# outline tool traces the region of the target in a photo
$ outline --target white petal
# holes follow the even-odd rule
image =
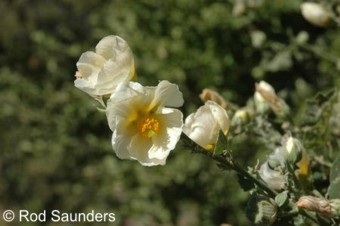
[[[277,171],[273,170],[269,167],[267,162],[263,163],[265,164],[262,164],[259,170],[259,174],[260,176],[268,185],[270,187],[277,190],[281,190],[281,189],[285,188],[285,179],[284,175]]]
[[[96,52],[104,57],[108,60],[108,59],[116,57],[117,51],[120,52],[130,51],[128,45],[125,40],[118,36],[111,35],[105,37],[97,44],[96,48]]]
[[[134,82],[121,82],[123,83],[119,83],[114,93],[113,92],[107,104],[110,105],[114,105],[118,103],[128,101],[140,95],[143,96],[145,92],[143,86],[138,83]]]
[[[215,102],[211,101],[208,101],[204,104],[207,105],[209,107],[212,114],[218,124],[220,128],[226,136],[230,126],[230,120],[226,111],[226,110],[219,105]]]
[[[115,131],[112,136],[112,143],[113,149],[118,157],[121,159],[133,159],[130,155],[130,154],[127,149],[129,142],[131,140],[127,139],[128,137],[121,135],[117,135],[117,132]]]
[[[178,86],[167,81],[161,81],[156,88],[155,92],[155,96],[152,104],[150,105],[156,105],[172,107],[178,107],[182,106],[184,101],[182,93],[179,90]]]
[[[153,137],[153,145],[149,152],[149,158],[166,159],[170,151],[174,149],[176,145],[180,138],[182,132],[183,120],[183,116],[181,111],[174,109],[167,108],[163,108],[161,111],[162,115],[159,115],[159,119],[161,123],[162,129],[159,134]]]
[[[210,146],[216,144],[220,128],[219,124],[213,115],[210,108],[207,103],[199,108],[196,112],[189,115],[186,119],[184,124],[183,131],[187,136],[202,147],[206,149]]]
[[[131,72],[131,64],[125,65],[126,62],[119,62],[110,60],[106,62],[98,75],[98,81],[96,84],[96,88],[98,89],[102,89],[104,94],[108,92],[111,93],[114,91],[118,84],[122,82],[131,80],[133,76]]]
[[[89,64],[94,66],[95,67],[99,68],[103,66],[106,61],[106,59],[100,55],[91,51],[86,51],[88,52],[84,52],[80,57],[77,63],[77,67],[79,63],[80,64]]]
[[[152,146],[152,140],[141,136],[138,134],[136,134],[136,135],[132,137],[131,141],[128,147],[129,152],[131,156],[137,160],[143,165],[149,165],[151,161],[152,162],[150,158],[148,156],[148,152]]]
[[[111,99],[110,100],[112,101],[108,101],[106,110],[106,114],[109,126],[112,131],[114,131],[118,125],[124,126],[128,129],[126,126],[129,126],[125,122],[128,120],[134,120],[131,118],[127,118],[129,117],[133,117],[133,112],[135,112],[135,111],[129,101],[125,101],[118,104],[114,103],[118,103]],[[137,117],[137,116],[138,115],[134,116]],[[124,132],[126,131],[121,131]]]
[[[87,93],[92,96],[96,96],[97,94],[96,90],[94,88],[93,83],[90,82],[90,81],[82,79],[76,79],[74,82],[75,87],[76,87],[81,90]]]
[[[99,72],[100,72],[100,68],[98,68],[90,64],[81,63],[77,63],[78,72],[80,75],[81,76],[77,79],[81,79],[88,80],[93,86],[96,84]]]

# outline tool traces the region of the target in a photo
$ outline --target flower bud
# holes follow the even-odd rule
[[[233,126],[242,125],[247,124],[245,123],[249,122],[250,118],[250,112],[244,109],[240,109],[236,111],[232,119],[231,123]]]
[[[255,105],[256,109],[257,112],[262,113],[262,114],[267,112],[270,108],[270,106],[268,100],[269,97],[273,98],[273,96],[276,96],[274,88],[271,85],[264,81],[259,82],[261,83],[256,84],[256,90],[254,96]]]
[[[307,42],[309,38],[309,34],[305,31],[301,31],[301,33],[300,31],[296,37],[296,42],[301,45],[306,43]]]
[[[328,26],[331,22],[331,16],[329,12],[321,5],[317,3],[309,2],[304,2],[306,3],[302,3],[300,7],[301,8],[301,12],[303,16],[307,21],[316,26],[320,27],[324,27]]]
[[[302,153],[303,149],[301,142],[297,139],[290,136],[286,141],[284,145],[285,150],[284,155],[285,158],[288,163],[294,164],[294,165],[300,161],[302,157]]]
[[[218,93],[216,91],[209,89],[205,88],[207,89],[203,89],[202,93],[199,96],[202,101],[205,102],[209,100],[213,101],[220,105],[222,107],[226,109],[227,109],[228,105],[227,101]]]
[[[277,206],[273,199],[263,195],[254,195],[249,198],[246,210],[246,212],[248,219],[257,225],[272,225],[275,221],[277,217]]]
[[[266,40],[266,38],[267,38],[265,33],[261,31],[257,30],[255,30],[251,32],[250,35],[252,43],[252,46],[256,48],[261,48],[264,44]]]
[[[256,87],[256,91],[254,95],[255,105],[257,112],[262,113],[263,113],[267,112],[270,107],[274,113],[279,117],[286,117],[289,113],[290,110],[288,105],[286,104],[284,100],[277,96],[273,87],[269,84],[263,81],[259,82],[261,83],[256,84],[255,89]]]
[[[328,217],[333,217],[331,204],[330,200],[318,198],[313,196],[303,196],[297,201],[296,205],[298,208],[307,210],[315,212]],[[337,206],[337,202],[333,202],[333,206]]]
[[[232,15],[236,17],[243,16],[241,15],[245,14],[246,10],[246,7],[243,1],[236,1],[236,2],[232,10]]]

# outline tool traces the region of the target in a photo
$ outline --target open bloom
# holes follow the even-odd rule
[[[230,124],[230,121],[226,110],[216,103],[212,101],[207,101],[204,105],[199,108],[196,112],[191,114],[186,118],[185,123],[183,128],[183,132],[191,139],[196,143],[202,147],[207,150],[212,150],[217,142],[218,137],[220,129],[226,135],[228,132]]]
[[[78,70],[75,75],[76,79],[74,83],[76,87],[92,96],[100,96],[110,94],[112,93],[120,82],[132,80],[135,72],[133,55],[127,43],[121,37],[112,35],[103,38],[97,45],[95,52],[91,51],[88,51],[82,54],[76,65],[77,65]]]
[[[183,123],[183,117],[182,112],[176,109],[167,107],[179,107],[184,103],[181,91],[179,91],[178,86],[167,81],[161,81],[157,87],[146,87],[134,82],[129,82],[121,83],[108,101],[106,110],[108,121],[110,128],[113,132],[112,141],[113,148],[117,156],[122,159],[130,159],[137,160],[143,165],[147,166],[160,165],[164,165],[169,154],[175,147],[181,135]]]

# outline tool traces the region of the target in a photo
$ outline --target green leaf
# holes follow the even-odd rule
[[[222,131],[223,130],[220,130],[217,142],[214,149],[213,154],[213,155],[217,155],[221,154],[225,151],[227,150],[228,142],[227,136],[224,135]]]
[[[338,155],[334,162],[333,163],[330,173],[330,185],[328,189],[329,198],[332,199],[339,199],[340,197],[340,158],[340,154],[338,154]]]
[[[284,205],[288,204],[288,191],[284,191],[280,193],[275,197],[275,201],[278,206],[279,207],[286,206]]]

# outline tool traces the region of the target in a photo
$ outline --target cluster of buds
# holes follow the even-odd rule
[[[306,175],[308,173],[309,163],[307,156],[300,141],[292,136],[282,138],[282,146],[276,148],[273,153],[269,155],[267,161],[262,164],[259,170],[259,174],[262,179],[267,185],[273,189],[278,190],[282,190],[286,188],[288,183],[286,175],[287,169],[287,165],[290,165],[292,169],[297,171],[302,174]]]

